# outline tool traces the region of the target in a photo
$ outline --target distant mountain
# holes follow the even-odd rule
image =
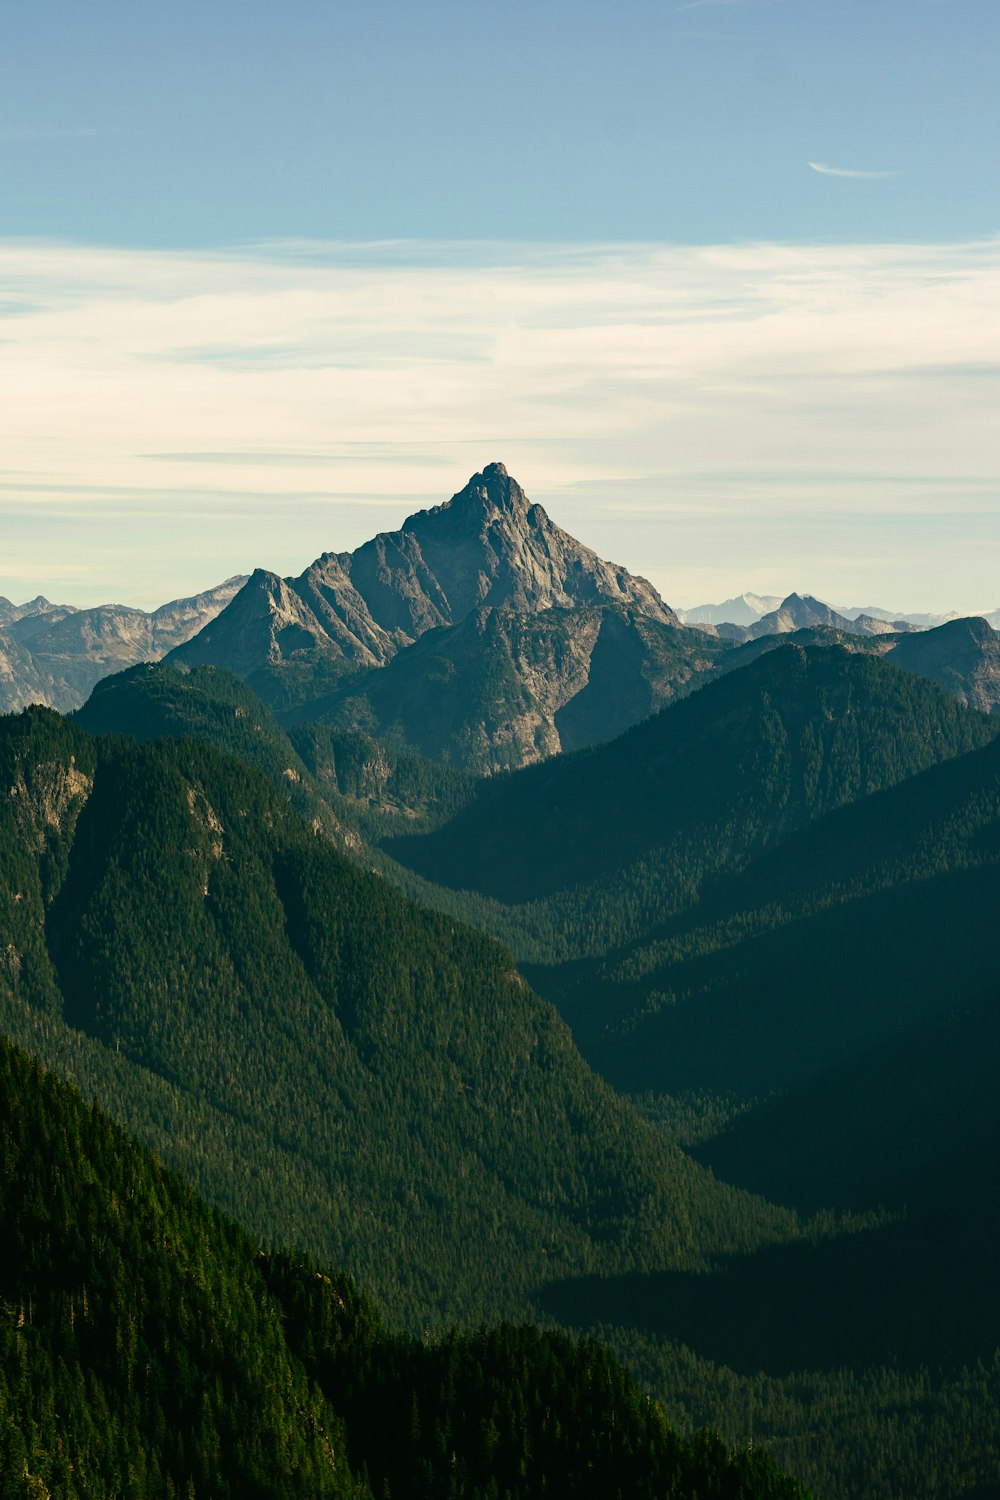
[[[762,617],[748,629],[748,639],[754,639],[771,634],[786,634],[797,630],[821,627],[843,631],[848,634],[882,634],[909,628],[904,622],[889,623],[872,615],[860,614],[852,619],[839,614],[829,606],[810,596],[792,594],[785,599],[776,610]]]
[[[60,688],[47,672],[35,663],[29,651],[23,646],[6,629],[0,629],[0,711],[16,711],[32,703],[50,703],[59,696]]]
[[[718,670],[725,672],[736,670],[789,640],[807,648],[826,646],[883,657],[895,666],[938,683],[963,704],[990,713],[1000,709],[1000,637],[983,618],[957,619],[931,629],[901,633],[893,631],[867,633],[817,626],[799,631],[791,636],[765,635],[746,643],[719,659]]]
[[[34,701],[67,712],[83,704],[94,684],[110,673],[144,660],[157,660],[190,637],[229,603],[247,581],[240,575],[198,595],[172,601],[151,612],[116,604],[87,608],[51,605],[40,596],[26,605],[14,606],[0,599],[0,711],[12,711]]]
[[[847,623],[832,628],[849,628],[852,624],[860,623],[861,629],[871,632],[878,622],[901,630],[908,626],[917,629],[931,628],[961,617],[955,612],[944,614],[916,614],[890,610],[880,606],[829,606],[807,596],[792,595],[784,600],[779,596],[762,596],[752,593],[744,593],[717,605],[707,604],[693,609],[676,611],[685,625],[716,626],[727,624],[746,628],[755,625],[766,616],[775,616],[774,630],[787,629],[787,614],[783,623],[778,617],[783,606],[788,606],[791,615],[803,621],[792,628],[805,628],[822,622],[820,618],[827,610]],[[994,625],[1000,627],[1000,609],[985,617]]]
[[[850,620],[863,615],[883,622],[908,624],[920,629],[933,628],[961,616],[956,612],[940,614],[924,613],[910,613],[889,610],[879,606],[872,605],[863,607],[855,606],[847,607],[835,606],[838,613]]]
[[[713,642],[668,639],[680,621],[649,583],[602,559],[555,525],[498,463],[493,463],[444,504],[409,517],[398,532],[381,534],[352,553],[326,553],[296,579],[258,571],[218,618],[170,657],[177,665],[216,664],[235,672],[280,713],[300,719],[318,717],[396,738],[413,748],[485,770],[525,763],[586,737],[605,738],[652,709],[718,652]],[[676,658],[677,670],[659,670],[664,656]],[[394,670],[383,684],[374,675],[391,664]],[[596,682],[608,678],[602,697]]]
[[[739,625],[750,625],[766,614],[776,609],[781,603],[781,596],[763,596],[748,592],[718,604],[706,604],[690,609],[676,611],[682,623],[688,625],[715,625],[726,622]]]
[[[713,627],[719,636],[732,642],[745,642],[767,636],[789,634],[799,630],[822,628],[847,634],[867,635],[909,631],[914,628],[905,620],[886,621],[880,613],[845,615],[812,596],[793,593],[780,602],[776,607],[747,624],[721,622]]]
[[[36,628],[45,623],[50,623],[55,619],[60,619],[76,611],[73,605],[54,605],[43,596],[39,595],[33,599],[18,605],[0,595],[0,628],[10,628],[13,635],[20,640],[27,640]]]

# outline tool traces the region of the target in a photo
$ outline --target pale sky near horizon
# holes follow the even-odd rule
[[[260,565],[297,573],[324,549],[344,550],[451,494],[488,461],[500,458],[557,522],[686,606],[752,589],[909,610],[986,610],[1000,605],[1000,106],[994,77],[1000,30],[998,0],[691,0],[662,4],[351,5],[328,0],[181,0],[169,7],[95,0],[6,0],[0,29],[0,595],[155,604]]]

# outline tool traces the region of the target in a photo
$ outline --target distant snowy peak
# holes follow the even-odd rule
[[[695,627],[723,627],[722,633],[740,639],[822,625],[852,633],[875,634],[931,629],[966,616],[953,611],[948,613],[905,613],[878,606],[831,606],[809,595],[792,594],[784,598],[747,592],[718,604],[708,604],[676,612],[684,625]],[[1000,609],[979,614],[996,630],[1000,630]]]
[[[749,625],[778,607],[782,601],[780,596],[762,596],[749,591],[719,604],[705,604],[689,610],[676,610],[683,624],[694,626],[728,623],[740,625]]]

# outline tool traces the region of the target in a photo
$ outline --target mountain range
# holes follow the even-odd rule
[[[79,609],[70,605],[54,605],[40,595],[22,606],[0,597],[0,711],[12,711],[36,702],[67,712],[81,705],[97,682],[110,673],[140,661],[157,660],[195,634],[233,599],[246,582],[245,576],[236,576],[196,596],[171,601],[150,612],[118,604]]]
[[[717,604],[707,604],[688,609],[677,608],[676,612],[682,623],[702,627],[725,624],[746,627],[754,626],[764,618],[800,599],[798,595],[787,596],[763,595],[747,592]],[[930,629],[961,617],[955,612],[940,614],[893,611],[877,605],[859,606],[832,606],[813,601],[821,610],[832,610],[833,614],[850,623],[860,618],[868,622],[879,621],[900,627],[909,626],[919,629]],[[980,615],[995,628],[1000,628],[1000,608]]]
[[[66,711],[79,706],[98,679],[138,661],[168,657],[175,666],[215,665],[242,678],[287,725],[322,722],[338,733],[370,735],[398,753],[427,757],[480,774],[511,769],[613,737],[729,666],[733,646],[801,631],[826,632],[831,643],[849,636],[890,649],[919,627],[881,611],[841,613],[808,596],[742,596],[733,607],[688,612],[685,624],[649,583],[600,558],[553,523],[500,464],[494,462],[443,505],[411,515],[397,532],[382,533],[352,553],[325,553],[299,576],[285,579],[263,569],[148,614],[117,605],[82,611],[39,598],[19,607],[0,600],[0,706],[10,709],[39,701]],[[982,708],[998,701],[990,647],[982,640],[978,665],[962,645],[956,662],[947,657],[960,635],[944,635],[926,648],[897,654],[898,663],[929,674]],[[719,614],[738,614],[742,623],[726,624]]]
[[[0,1102],[9,1131],[0,1166],[0,1204],[9,1232],[0,1253],[0,1409],[0,1492],[75,1500],[111,1493],[271,1494],[510,1495],[663,1491],[755,1499],[800,1493],[757,1456],[761,1443],[821,1500],[985,1500],[1000,1483],[1000,1305],[995,1286],[997,904],[1000,893],[1000,657],[987,620],[900,630],[793,594],[741,628],[684,628],[652,588],[573,542],[494,464],[451,499],[351,554],[327,554],[295,581],[254,574],[180,648],[101,678],[71,717],[38,706],[0,718]],[[46,659],[166,643],[171,626],[108,624],[42,600],[2,609],[11,661]]]

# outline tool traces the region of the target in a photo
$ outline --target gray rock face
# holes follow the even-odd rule
[[[444,504],[408,517],[399,531],[380,534],[351,553],[326,553],[293,580],[258,571],[213,623],[170,657],[180,665],[213,664],[235,671],[276,707],[292,708],[322,696],[347,675],[386,664],[430,631],[458,625],[478,610],[505,609],[532,616],[550,610],[610,605],[631,609],[660,624],[676,626],[680,622],[650,583],[602,559],[554,524],[541,506],[532,503],[501,463],[493,463]]]
[[[360,731],[481,774],[524,766],[556,753],[612,738],[690,689],[694,681],[713,669],[728,648],[712,636],[653,620],[634,609],[604,604],[551,608],[533,613],[481,606],[458,624],[428,631],[385,666],[350,677],[328,697],[302,706],[300,715],[345,730]]]
[[[607,603],[633,607],[664,624],[679,624],[678,618],[649,583],[602,559],[554,524],[540,505],[532,504],[502,464],[494,463],[470,480],[468,485],[447,503],[406,520],[403,531],[415,540],[440,586],[452,624],[478,606],[504,607],[522,611]]]
[[[749,628],[749,637],[753,639],[766,634],[783,634],[818,626],[849,631],[853,631],[853,622],[839,615],[829,606],[814,598],[793,593],[784,600],[778,609],[764,616]]]

